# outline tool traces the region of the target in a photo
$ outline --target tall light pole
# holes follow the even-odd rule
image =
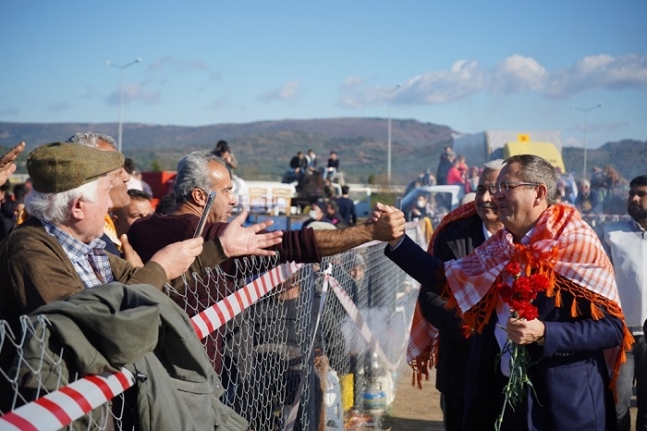
[[[587,179],[587,147],[588,117],[588,112],[589,112],[595,109],[600,108],[604,105],[601,102],[596,105],[588,108],[579,108],[572,105],[572,109],[579,111],[584,112],[585,117],[584,134],[584,145],[583,168],[583,174],[582,178]]]
[[[387,105],[388,127],[387,154],[387,177],[388,185],[391,185],[391,125],[390,102],[388,95],[387,97]],[[398,84],[390,90],[385,90],[380,90],[386,92],[389,96],[395,91],[403,85]]]
[[[122,150],[122,120],[123,98],[123,70],[126,68],[142,61],[142,58],[138,58],[133,61],[124,65],[119,65],[112,62],[110,60],[106,61],[106,65],[120,69],[120,95],[119,114],[118,137],[118,151],[121,152]]]

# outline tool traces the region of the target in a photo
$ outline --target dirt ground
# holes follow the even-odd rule
[[[394,400],[382,422],[382,429],[390,431],[443,431],[442,412],[440,408],[440,394],[435,388],[435,369],[431,373],[429,381],[423,382],[423,389],[421,390],[411,385],[411,370],[405,362],[398,373],[400,377],[396,387],[396,394]],[[634,398],[631,409],[632,419],[632,431],[635,431],[635,415],[636,411]]]
[[[382,430],[403,431],[443,431],[442,412],[440,408],[440,394],[435,388],[435,368],[431,373],[429,381],[423,381],[422,390],[411,385],[412,370],[405,362],[398,372],[400,377],[396,387],[396,393],[395,398],[382,424]]]

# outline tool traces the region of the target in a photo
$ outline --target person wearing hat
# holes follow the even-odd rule
[[[0,246],[0,291],[3,299],[0,303],[0,319],[6,320],[12,325],[17,325],[20,315],[29,313],[44,304],[66,298],[84,289],[113,281],[129,284],[146,283],[161,289],[166,282],[187,273],[195,258],[205,249],[212,249],[222,262],[229,257],[253,254],[269,256],[274,253],[261,249],[280,241],[280,233],[255,234],[270,224],[263,223],[242,229],[242,217],[225,230],[220,237],[203,244],[202,237],[169,244],[153,256],[143,267],[137,268],[119,257],[105,252],[105,242],[100,239],[103,234],[104,218],[112,204],[110,197],[110,175],[122,167],[125,158],[120,154],[67,143],[53,143],[39,147],[29,154],[26,167],[32,179],[33,191],[26,197],[25,204],[30,217],[9,235]]]
[[[133,252],[128,243],[127,238],[117,234],[116,228],[110,216],[107,213],[104,222],[104,234],[101,239],[107,244],[105,250],[118,256],[123,257],[135,266],[142,266],[143,264],[137,254]],[[127,207],[130,202],[130,197],[128,194],[128,183],[131,179],[130,173],[127,171],[124,158],[124,164],[117,170],[109,175],[112,187],[110,191],[110,196],[112,203],[109,212]],[[117,145],[113,138],[107,135],[91,132],[85,132],[83,133],[77,133],[69,138],[66,142],[96,149],[107,152],[117,152]]]

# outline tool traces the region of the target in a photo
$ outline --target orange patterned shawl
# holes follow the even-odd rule
[[[613,268],[595,233],[574,208],[563,204],[557,204],[550,207],[540,216],[532,233],[529,246],[514,243],[511,233],[504,229],[500,231],[466,257],[445,263],[445,273],[448,283],[443,296],[449,300],[448,307],[457,309],[467,327],[474,331],[480,332],[501,303],[500,297],[491,287],[497,283],[505,266],[512,260],[520,262],[548,277],[552,286],[546,294],[553,298],[557,307],[561,306],[561,293],[566,290],[575,297],[588,300],[591,304],[591,314],[594,319],[600,319],[604,315],[599,306],[604,306],[609,314],[624,319],[620,305]],[[622,347],[605,352],[609,366],[613,371],[612,386],[615,382],[618,368],[625,358],[625,351],[631,347],[633,339],[625,324]],[[575,318],[579,313],[575,300],[570,311]],[[556,284],[556,274],[560,281]]]

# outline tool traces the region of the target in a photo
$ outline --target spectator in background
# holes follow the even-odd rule
[[[625,319],[635,341],[631,349],[626,352],[627,361],[621,366],[616,384],[617,401],[616,406],[616,414],[618,421],[618,431],[629,431],[631,427],[631,417],[629,409],[633,392],[634,380],[636,388],[636,402],[638,410],[636,417],[636,430],[647,430],[647,345],[644,338],[644,323],[647,323],[647,279],[645,275],[645,262],[647,262],[647,237],[645,233],[647,229],[647,174],[632,179],[626,205],[626,210],[632,220],[613,222],[605,222],[602,242],[614,267],[616,281]]]
[[[480,170],[478,166],[472,166],[469,171],[467,184],[466,193],[470,193],[471,192],[476,193],[478,187],[480,176]]]
[[[23,220],[24,202],[25,197],[29,191],[25,183],[16,184],[13,188],[13,195],[8,194],[10,183],[8,179],[4,185],[0,186],[0,201],[2,202],[0,208],[0,216],[2,224],[0,226],[0,240],[10,233],[16,225],[22,223]]]
[[[309,149],[306,155],[307,165],[307,171],[311,173],[312,173],[316,172],[317,168],[317,162],[316,155],[313,149]]]
[[[447,146],[444,151],[440,156],[439,164],[437,170],[436,179],[438,185],[443,185],[450,184],[447,182],[449,170],[452,168],[455,159],[455,155],[453,152],[451,147]]]
[[[302,231],[310,226],[309,225],[315,222],[322,222],[331,223],[331,221],[326,215],[326,203],[322,201],[318,201],[311,204],[311,208],[308,214],[310,218],[302,224]]]
[[[8,178],[0,187],[0,201],[2,209],[0,212],[0,241],[12,230],[14,224],[13,215],[13,201],[8,198],[8,192],[10,188],[11,184]]]
[[[556,178],[558,182],[558,188],[560,182],[563,183],[563,193],[560,189],[560,194],[562,197],[562,201],[567,203],[574,204],[578,194],[578,189],[573,173],[562,173],[561,168],[557,167],[555,169],[556,174]]]
[[[334,200],[329,200],[326,204],[326,208],[325,212],[326,217],[330,220],[330,222],[338,228],[344,228],[349,226],[341,215],[338,210],[338,206]]]
[[[155,214],[160,214],[165,215],[169,214],[174,211],[176,198],[175,193],[171,192],[166,195],[160,199],[155,209]]]
[[[238,168],[238,162],[230,148],[229,144],[223,140],[219,140],[216,145],[216,148],[211,153],[221,158],[225,161],[226,165],[232,179],[234,175],[234,170]]]
[[[117,209],[113,211],[111,216],[114,222],[118,236],[120,236],[127,233],[129,228],[137,219],[149,216],[154,213],[154,210],[151,201],[151,196],[140,190],[134,189],[129,189],[128,193],[130,197],[130,201],[128,205],[122,208]]]
[[[604,173],[607,179],[607,190],[603,205],[603,210],[605,214],[609,214],[618,215],[625,214],[626,208],[626,200],[629,187],[627,180],[622,177],[611,165],[607,165],[604,170]]]
[[[137,190],[142,191],[152,197],[153,195],[151,186],[142,180],[142,176],[141,172],[137,168],[132,158],[126,158],[124,164],[124,168],[129,175],[130,175],[130,179],[127,183],[127,190]]]
[[[424,195],[420,195],[417,199],[412,205],[408,212],[407,211],[406,217],[407,221],[416,221],[428,216],[428,200]]]
[[[447,184],[452,185],[459,185],[465,187],[465,179],[460,169],[461,162],[459,158],[454,159],[452,167],[449,169],[447,177]]]
[[[557,191],[559,196],[559,200],[562,202],[569,204],[574,205],[574,201],[571,200],[570,195],[567,190],[567,187],[565,181],[561,178],[560,177],[557,181]]]
[[[302,151],[298,151],[297,155],[292,158],[290,162],[290,172],[294,179],[300,182],[304,175],[307,169],[307,165],[308,163],[303,152]]]
[[[588,179],[581,179],[579,182],[579,192],[575,201],[575,207],[583,214],[596,214],[602,212],[602,203],[596,190],[591,189],[591,185]]]
[[[595,190],[604,189],[608,188],[608,183],[607,178],[602,169],[597,166],[592,167],[591,182],[591,188]]]
[[[339,213],[342,217],[345,223],[349,226],[353,226],[356,224],[357,220],[356,210],[354,202],[349,198],[349,187],[345,185],[341,187],[342,192],[342,196],[336,199],[336,201],[339,211]]]
[[[336,190],[332,183],[331,179],[327,178],[324,181],[323,189],[324,197],[327,199],[335,199],[337,196]]]
[[[464,183],[467,183],[468,177],[468,170],[469,170],[468,166],[465,161],[465,156],[463,155],[459,155],[458,154],[457,159],[459,163],[457,167],[463,179]]]
[[[336,151],[331,151],[330,156],[327,162],[327,167],[324,173],[324,179],[329,179],[332,181],[335,177],[340,168],[340,162],[337,155]]]

